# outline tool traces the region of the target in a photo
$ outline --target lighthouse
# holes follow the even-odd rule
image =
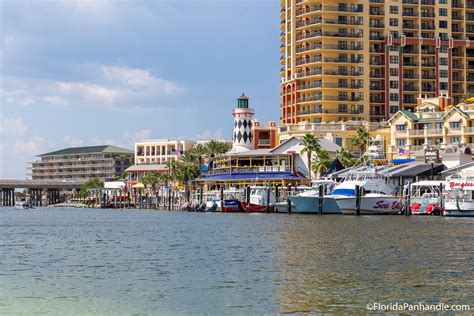
[[[247,151],[254,149],[252,129],[252,121],[254,113],[253,109],[249,108],[249,99],[243,94],[237,99],[237,107],[233,111],[234,122],[233,137],[233,146],[231,152],[237,153]]]

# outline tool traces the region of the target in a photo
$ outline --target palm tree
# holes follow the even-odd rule
[[[309,172],[308,175],[309,182],[311,183],[312,177],[311,172],[312,174],[312,161],[313,153],[318,151],[322,149],[319,143],[319,139],[312,134],[308,133],[302,137],[303,146],[304,146],[301,152],[302,153],[307,153],[308,167]]]
[[[329,154],[326,150],[322,149],[321,149],[316,152],[316,153],[315,157],[313,161],[312,170],[313,171],[317,174],[319,179],[321,174],[327,170],[328,170],[331,165],[331,160]]]
[[[356,136],[352,138],[352,145],[354,146],[358,146],[360,155],[364,152],[365,152],[366,146],[369,142],[369,131],[366,129],[362,128],[358,128],[357,130],[357,134]]]
[[[156,189],[157,185],[161,182],[160,175],[158,172],[154,171],[148,173],[140,179],[140,182],[145,186],[151,188],[153,196],[156,192]]]
[[[341,150],[337,153],[337,157],[343,166],[346,168],[352,167],[355,163],[356,162],[352,155],[352,154],[349,150],[345,148],[341,148]]]
[[[121,177],[124,178],[125,178],[125,164],[130,164],[131,157],[126,155],[121,155],[116,159],[120,162],[121,166]]]
[[[469,103],[469,101],[468,100],[472,98],[474,98],[474,93],[467,93],[465,94],[464,94],[460,100],[460,102],[465,103]]]
[[[207,158],[209,159],[215,157],[216,155],[223,154],[229,150],[228,146],[226,143],[213,140],[206,142],[204,146],[204,152]]]

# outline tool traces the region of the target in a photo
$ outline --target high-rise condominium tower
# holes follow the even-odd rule
[[[418,96],[428,97],[447,96],[451,104],[457,104],[465,93],[474,92],[474,0],[287,0],[281,0],[281,116],[281,123],[316,122],[325,122],[349,120],[362,120],[379,121],[388,118],[400,109],[415,108]]]

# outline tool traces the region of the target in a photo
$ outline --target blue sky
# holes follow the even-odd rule
[[[132,148],[133,141],[150,138],[181,138],[192,139],[231,138],[232,124],[231,112],[239,95],[244,91],[250,98],[250,104],[256,111],[256,116],[260,121],[279,120],[279,2],[274,0],[140,1],[77,0],[45,1],[1,0],[0,5],[1,15],[0,84],[0,178],[25,178],[26,163],[34,160],[36,155],[65,147],[105,144],[112,144]]]

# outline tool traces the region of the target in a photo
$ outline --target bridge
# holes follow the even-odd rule
[[[0,198],[2,206],[15,206],[15,194],[14,196],[15,189],[27,189],[29,192],[30,199],[33,205],[42,207],[44,199],[46,205],[54,204],[60,202],[61,197],[60,193],[63,191],[79,190],[86,181],[47,180],[0,180],[0,187],[1,193]]]

